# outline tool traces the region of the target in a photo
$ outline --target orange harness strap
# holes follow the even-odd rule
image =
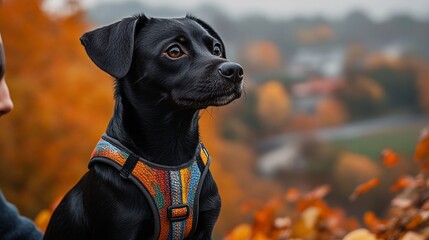
[[[198,218],[198,212],[199,196],[202,185],[209,168],[210,162],[210,158],[208,153],[202,143],[198,149],[200,153],[198,157],[189,162],[182,165],[173,167],[160,165],[152,163],[134,154],[115,139],[104,134],[98,143],[92,154],[89,166],[91,168],[93,164],[99,162],[111,165],[119,171],[122,177],[133,181],[146,197],[152,209],[155,219],[159,224],[155,224],[155,235],[152,239],[178,240],[191,236],[197,224]]]

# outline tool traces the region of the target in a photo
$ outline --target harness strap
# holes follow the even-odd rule
[[[137,164],[138,160],[139,162],[139,157],[133,154],[130,154],[129,156],[122,167],[120,171],[120,176],[125,179],[128,179],[130,175],[134,169]]]
[[[191,236],[196,228],[198,220],[199,197],[202,186],[209,169],[210,159],[208,152],[202,143],[200,143],[199,152],[199,157],[183,165],[174,167],[158,165],[139,157],[116,140],[104,134],[98,143],[91,157],[89,168],[98,162],[110,165],[119,171],[122,178],[131,180],[141,191],[146,197],[153,212],[155,220],[155,233],[154,239],[169,239],[176,240]],[[198,162],[202,163],[200,167]]]

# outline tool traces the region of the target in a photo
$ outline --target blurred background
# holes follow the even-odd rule
[[[332,189],[326,199],[330,205],[341,207],[349,215],[359,219],[364,211],[370,210],[384,215],[389,192],[383,191],[371,191],[355,201],[348,200],[355,186],[372,178],[382,178],[381,188],[387,188],[398,176],[417,172],[412,157],[419,133],[429,122],[429,2],[425,0],[392,1],[386,0],[371,1],[367,0],[289,1],[271,0],[261,1],[191,0],[187,1],[145,0],[138,1],[66,0],[2,0],[0,7],[0,30],[6,51],[7,65],[6,77],[15,105],[14,111],[0,120],[0,188],[9,200],[18,206],[22,214],[34,219],[42,212],[53,208],[58,200],[74,185],[87,170],[88,159],[94,146],[105,129],[113,109],[113,80],[90,61],[79,41],[80,36],[88,30],[117,21],[126,16],[143,13],[151,17],[181,17],[189,13],[204,20],[216,29],[226,44],[228,58],[241,64],[245,70],[245,95],[226,107],[202,110],[201,135],[214,160],[212,168],[224,203],[215,234],[218,239],[241,222],[249,221],[252,217],[245,209],[246,203],[254,201],[265,202],[273,197],[282,195],[292,187],[304,191],[327,183]],[[394,149],[403,161],[386,172],[380,161],[380,151],[387,148]]]

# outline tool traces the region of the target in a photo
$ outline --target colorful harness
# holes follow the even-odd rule
[[[150,239],[171,240],[176,240],[191,236],[196,227],[198,219],[198,210],[199,196],[202,185],[209,168],[210,162],[210,157],[202,142],[198,149],[200,156],[185,164],[173,167],[160,165],[152,163],[136,155],[129,150],[116,140],[104,134],[93,151],[89,165],[89,169],[96,163],[100,162],[115,167],[120,173],[121,177],[128,179],[135,183],[145,196],[150,204],[155,220],[155,235]]]

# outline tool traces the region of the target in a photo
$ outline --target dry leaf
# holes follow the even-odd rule
[[[256,208],[261,206],[263,204],[260,201],[256,200],[248,200],[241,204],[239,209],[241,214],[246,214],[250,212],[251,210],[256,209]]]
[[[225,238],[225,240],[250,240],[252,235],[252,229],[250,225],[246,224],[241,224],[234,228]]]
[[[390,188],[390,191],[393,192],[397,192],[402,190],[410,186],[415,183],[415,181],[413,177],[409,176],[400,176]]]
[[[407,229],[408,230],[412,230],[419,226],[424,220],[422,216],[419,214],[415,216],[405,225],[406,230]]]
[[[280,199],[274,198],[269,201],[264,207],[264,208],[256,212],[254,216],[253,230],[254,234],[258,234],[260,233],[264,234],[268,234],[269,232],[272,228],[273,220],[274,222],[276,212],[278,211],[282,204],[282,202],[278,200]]]
[[[327,185],[323,185],[306,194],[305,197],[307,199],[321,199],[323,198],[330,192],[331,188],[330,186],[326,184]]]
[[[376,240],[376,236],[368,231],[367,229],[357,229],[347,234],[343,239],[344,240]]]
[[[392,167],[396,166],[399,161],[400,158],[399,157],[395,152],[390,149],[386,148],[381,153],[381,158],[385,167]]]
[[[281,217],[277,218],[276,218],[274,222],[274,227],[278,229],[287,228],[291,227],[292,221],[289,217],[285,217],[279,218]]]
[[[292,188],[288,189],[285,195],[285,197],[286,201],[291,202],[296,202],[300,197],[300,193],[297,188]]]
[[[398,197],[397,197],[392,200],[391,204],[393,207],[397,207],[401,209],[405,209],[411,207],[413,203],[413,200],[408,198]]]
[[[364,183],[357,186],[352,194],[351,193],[350,199],[353,200],[357,199],[359,196],[380,184],[380,180],[378,178],[374,178]]]
[[[424,223],[429,219],[429,211],[420,211],[417,215],[413,216],[410,220],[406,225],[405,228],[408,230],[414,230],[420,226]]]
[[[408,232],[400,239],[403,240],[424,240],[426,239],[422,236],[414,232]]]
[[[387,223],[388,222],[378,219],[374,213],[369,211],[365,213],[363,219],[365,224],[371,231],[376,232],[382,231],[386,229],[386,225]]]
[[[316,207],[308,207],[302,214],[302,218],[306,228],[315,228],[315,226],[320,215],[320,210]]]
[[[419,164],[421,168],[425,170],[429,170],[429,127],[427,127],[422,130],[418,143],[417,142],[414,158]]]

